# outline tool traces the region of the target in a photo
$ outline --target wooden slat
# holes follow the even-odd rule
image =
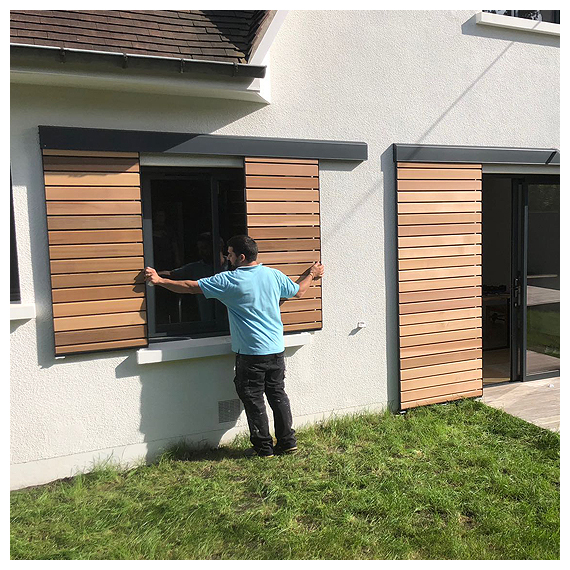
[[[430,279],[449,278],[465,276],[482,275],[482,267],[477,265],[468,265],[466,266],[443,268],[427,269],[413,270],[399,271],[399,276],[400,282],[413,281],[424,279]]]
[[[320,258],[320,251],[292,251],[290,252],[280,252],[258,253],[257,261],[269,265],[288,263],[308,262],[312,263],[316,261]]]
[[[54,329],[56,332],[65,331],[100,328],[116,326],[139,325],[146,324],[146,312],[142,312],[121,313],[102,315],[97,315],[70,317],[54,318]]]
[[[148,342],[146,338],[141,338],[137,339],[123,340],[98,343],[76,345],[56,346],[55,351],[55,355],[60,355],[73,354],[85,352],[90,352],[114,350],[142,347],[148,346]]]
[[[50,262],[50,266],[52,274],[74,273],[105,272],[137,269],[142,270],[144,267],[144,257],[120,257],[118,258],[106,258],[84,259],[62,260],[55,260]]]
[[[272,239],[288,239],[311,238],[319,238],[320,234],[320,228],[317,226],[310,226],[306,227],[252,227],[248,229],[248,235],[255,240]]]
[[[482,368],[482,359],[472,359],[470,360],[466,360],[441,364],[401,370],[401,380],[406,380],[420,378],[442,374],[445,374]]]
[[[282,176],[289,177],[293,176],[316,177],[319,173],[317,164],[293,164],[289,163],[285,164],[265,163],[259,162],[253,163],[245,162],[245,172],[246,176],[254,175],[269,176]]]
[[[418,214],[441,213],[482,212],[482,202],[477,202],[417,202],[413,203],[398,203],[398,214]]]
[[[290,164],[318,164],[318,159],[300,159],[294,158],[290,159],[280,158],[251,157],[245,157],[244,160],[245,164],[252,163],[267,163]]]
[[[74,186],[62,187],[54,186],[52,187],[46,187],[46,199],[49,201],[60,200],[58,201],[92,200],[98,201],[111,200],[115,201],[128,200],[141,200],[139,187],[106,187],[88,186],[84,187],[78,186]]]
[[[247,214],[319,214],[319,202],[290,202],[247,202],[246,207]]]
[[[478,368],[461,372],[456,372],[448,374],[442,374],[435,376],[431,376],[420,378],[402,381],[402,392],[410,390],[446,384],[450,384],[467,380],[480,380],[482,377],[482,369]]]
[[[456,246],[439,246],[435,247],[403,248],[399,248],[399,259],[423,258],[430,257],[436,257],[440,256],[444,257],[451,256],[474,255],[478,255],[482,254],[482,245],[458,245]]]
[[[130,326],[117,327],[61,332],[55,333],[55,342],[57,346],[87,344],[98,342],[106,342],[118,340],[124,340],[136,338],[145,338],[147,333],[145,325],[134,325]]]
[[[467,256],[457,256],[445,257],[400,259],[398,262],[398,267],[400,270],[423,269],[453,267],[472,265],[482,265],[482,255],[469,255]]]
[[[470,349],[479,349],[481,346],[481,337],[474,337],[476,338],[452,341],[440,343],[432,343],[421,345],[417,345],[409,347],[401,347],[400,352],[401,359],[408,359],[414,357],[419,357],[456,351]]]
[[[402,359],[400,361],[400,367],[402,372],[403,372],[409,369],[420,369],[426,367],[438,366],[456,362],[463,362],[475,359],[482,359],[482,349],[472,349],[470,350],[456,351],[433,355],[426,355],[419,357],[413,357]]]
[[[306,323],[319,321],[322,319],[322,315],[321,311],[300,311],[302,312],[285,313],[281,315],[282,321],[284,325],[289,324],[302,323]]]
[[[425,323],[468,318],[481,317],[482,313],[481,307],[461,309],[454,309],[447,311],[441,311],[417,313],[401,315],[400,314],[399,321],[401,325],[405,325]]]
[[[479,328],[455,331],[451,331],[429,334],[425,334],[406,336],[402,336],[400,339],[400,347],[407,347],[428,344],[470,339],[482,337],[482,329]]]
[[[482,175],[482,172],[480,168],[463,169],[433,168],[424,169],[416,168],[409,169],[407,168],[397,168],[397,179],[418,179],[425,180],[436,179],[440,180],[457,179],[481,179]]]
[[[110,244],[106,244],[62,245],[53,245],[49,247],[50,259],[54,260],[98,258],[105,257],[118,257],[143,256],[143,243],[122,243]]]
[[[115,229],[142,228],[142,218],[140,215],[128,216],[122,216],[118,215],[106,216],[48,216],[47,222],[48,230],[68,230],[105,229]]]
[[[476,167],[479,168],[481,167],[472,163],[444,163],[438,162],[434,163],[422,162],[398,162],[398,168],[409,168],[424,169],[428,168],[443,169],[441,168],[450,169],[472,169]]]
[[[483,390],[481,389],[465,392],[457,393],[440,396],[407,402],[402,403],[401,406],[402,410],[413,408],[413,407],[424,406],[440,403],[448,402],[456,400],[467,399],[482,396]]]
[[[310,269],[312,262],[305,262],[307,263],[287,264],[267,264],[268,266],[276,269],[282,272],[286,275],[290,277],[297,276],[302,274]]]
[[[54,303],[66,303],[76,301],[89,301],[128,298],[140,298],[145,296],[145,284],[133,284],[129,285],[86,287],[58,289],[52,289],[52,299]]]
[[[482,200],[482,191],[463,191],[457,192],[453,191],[437,192],[424,192],[400,191],[398,194],[398,200],[400,203],[405,202],[473,202]]]
[[[111,158],[107,157],[101,158],[93,157],[89,158],[83,157],[53,157],[45,156],[43,161],[44,171],[69,172],[75,172],[73,171],[83,172],[87,171],[94,172],[139,172],[139,165],[138,158],[127,159],[125,158]]]
[[[318,178],[304,177],[278,177],[256,176],[246,176],[245,184],[247,188],[262,188],[266,189],[275,188],[281,188],[285,189],[292,188],[309,188],[311,189],[318,188]]]
[[[452,225],[448,224],[437,225],[403,226],[398,226],[398,237],[413,236],[421,236],[457,234],[478,233],[482,233],[482,224],[478,223],[472,223],[468,224],[456,224]]]
[[[438,224],[472,223],[470,222],[478,223],[482,222],[482,217],[481,213],[462,212],[462,213],[438,213],[418,214],[398,214],[398,225],[418,225]]]
[[[463,277],[444,279],[421,280],[408,282],[401,282],[399,285],[399,293],[417,291],[423,291],[439,289],[458,288],[476,286],[481,286],[482,282],[481,276],[474,276],[472,277]]]
[[[322,324],[321,320],[316,322],[304,323],[292,324],[284,325],[284,332],[303,331],[319,330],[322,329]]]
[[[287,240],[257,240],[259,252],[286,252],[297,251],[320,250],[320,239],[289,239]]]
[[[440,310],[444,311],[459,308],[475,307],[481,305],[481,301],[480,297],[470,297],[466,298],[454,299],[439,300],[427,302],[400,304],[399,310],[401,315],[422,312],[427,312]]]
[[[321,310],[321,299],[305,299],[304,297],[300,299],[291,299],[284,302],[281,306],[281,313],[288,313],[300,311],[317,310]]]
[[[293,190],[289,189],[285,191],[281,189],[254,189],[248,188],[246,191],[246,201],[260,201],[264,202],[271,201],[281,201],[285,200],[299,202],[318,202],[319,198],[319,191],[310,189],[308,190]]]
[[[478,191],[482,190],[482,180],[411,180],[397,180],[397,187],[398,191],[444,191],[449,190],[454,191],[467,190]]]
[[[424,247],[446,245],[481,244],[482,241],[481,234],[474,233],[470,234],[453,234],[434,236],[424,236],[402,237],[398,237],[398,246],[403,248],[408,247]]]
[[[439,300],[462,298],[477,296],[481,296],[481,287],[460,287],[455,289],[449,289],[403,293],[399,293],[399,302],[403,304],[408,303],[423,302]]]
[[[455,320],[435,322],[400,326],[400,334],[401,338],[411,335],[445,332],[455,330],[464,330],[482,327],[482,320],[479,316],[475,318],[468,318]]]
[[[142,242],[142,229],[133,229],[131,230],[111,230],[99,231],[95,230],[65,231],[48,231],[48,240],[50,245],[79,244],[129,243],[138,242]]]
[[[140,177],[138,173],[108,173],[84,172],[75,174],[62,172],[44,172],[44,181],[47,186],[75,186],[79,185],[84,186],[140,186]]]
[[[85,315],[95,315],[113,313],[122,313],[146,310],[146,305],[144,298],[126,299],[102,300],[78,302],[53,303],[53,317],[65,317]]]
[[[415,400],[421,400],[437,396],[447,396],[451,394],[458,394],[471,391],[480,390],[481,385],[481,381],[477,379],[473,380],[465,381],[451,384],[441,385],[406,391],[402,391],[401,402],[407,402]]]
[[[106,215],[113,214],[118,215],[141,214],[141,202],[137,201],[75,201],[69,202],[55,201],[51,201],[47,203],[47,212],[48,216],[69,215]]]
[[[68,288],[115,285],[130,285],[144,282],[144,275],[141,269],[133,271],[124,271],[68,274],[52,275],[51,281],[52,283],[52,288]]]
[[[255,214],[246,216],[246,222],[248,227],[270,226],[313,226],[320,225],[319,215],[298,214],[276,215],[259,215]]]
[[[54,156],[77,157],[96,157],[119,158],[139,158],[139,152],[126,152],[104,151],[86,151],[62,149],[43,149],[41,153],[45,156]]]

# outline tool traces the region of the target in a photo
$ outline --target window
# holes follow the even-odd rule
[[[20,289],[18,265],[14,218],[13,207],[12,184],[10,190],[10,303],[18,303],[21,301],[20,294]]]
[[[560,10],[483,10],[483,12],[492,13],[502,15],[510,16],[538,21],[560,24]]]
[[[197,280],[229,269],[227,258],[227,242],[233,235],[246,233],[245,223],[244,174],[242,169],[221,169],[157,168],[147,167],[142,172],[145,264],[153,266],[160,273],[167,278]],[[164,340],[169,337],[194,337],[225,334],[229,333],[227,311],[221,302],[198,295],[177,294],[160,287],[153,287],[148,290],[147,302],[149,338]]]

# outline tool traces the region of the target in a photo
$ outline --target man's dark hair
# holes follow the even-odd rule
[[[242,253],[245,257],[247,263],[257,260],[258,248],[257,243],[253,239],[246,235],[239,235],[233,237],[228,240],[227,245],[228,247],[232,247],[233,252],[239,257]]]

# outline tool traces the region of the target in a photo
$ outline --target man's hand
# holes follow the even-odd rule
[[[313,278],[313,280],[316,280],[320,278],[324,275],[324,265],[319,262],[317,262],[313,264],[313,265],[310,269],[310,273]]]
[[[161,278],[158,274],[155,269],[150,267],[146,267],[145,270],[145,281],[154,285],[160,283],[162,279]]]

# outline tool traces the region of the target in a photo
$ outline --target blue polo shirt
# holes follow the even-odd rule
[[[219,300],[227,306],[232,342],[232,350],[236,353],[250,355],[263,355],[280,353],[284,350],[283,333],[279,304],[281,298],[290,298],[296,295],[300,286],[280,271],[259,264],[257,265],[240,267],[233,271],[222,272],[210,277],[199,279],[198,283],[205,297]]]

